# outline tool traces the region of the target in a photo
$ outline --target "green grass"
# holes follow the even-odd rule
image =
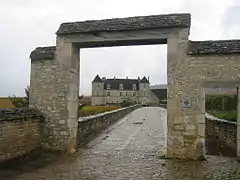
[[[237,112],[236,110],[228,111],[224,111],[210,110],[212,111],[208,111],[208,113],[220,119],[228,120],[231,121],[236,122],[237,118]]]

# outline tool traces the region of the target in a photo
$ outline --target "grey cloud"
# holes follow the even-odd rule
[[[232,6],[225,11],[222,21],[222,24],[221,24],[225,34],[228,35],[229,38],[240,38],[240,32],[239,34],[240,26],[240,18],[239,20],[240,12],[240,4],[236,6]]]

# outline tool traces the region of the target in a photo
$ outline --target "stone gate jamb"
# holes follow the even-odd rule
[[[45,120],[42,126],[41,138],[43,147],[50,149],[72,152],[76,145],[76,139],[78,114],[78,103],[79,81],[79,49],[71,43],[65,42],[65,38],[57,37],[57,46],[36,48],[31,54],[31,69],[30,92],[30,106],[38,109],[45,115]]]
[[[56,54],[56,60],[61,70],[64,75],[61,80],[64,83],[62,84],[65,88],[65,98],[66,106],[65,104],[66,122],[66,127],[67,141],[66,148],[68,152],[70,152],[74,149],[76,148],[76,138],[78,122],[78,113],[79,79],[79,71],[80,63],[79,52],[79,48],[76,46],[71,42],[67,42],[67,41],[64,37],[58,36],[57,35]]]
[[[189,28],[178,29],[178,33],[176,37],[170,38],[167,41],[167,46],[168,50],[167,55],[168,64],[167,65],[168,81],[167,106],[168,110],[167,117],[168,124],[167,147],[167,157],[196,159],[199,157],[204,155],[204,147],[205,149],[204,140],[204,128],[205,124],[204,119],[204,97],[203,92],[201,88],[199,88],[199,82],[194,81],[194,78],[189,77],[186,72],[189,67],[189,62],[187,54],[188,48],[188,42]],[[190,104],[184,105],[184,101]]]

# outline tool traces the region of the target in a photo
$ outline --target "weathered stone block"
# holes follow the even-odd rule
[[[174,125],[174,129],[177,131],[183,131],[184,130],[184,126],[180,124],[176,124],[178,125]]]

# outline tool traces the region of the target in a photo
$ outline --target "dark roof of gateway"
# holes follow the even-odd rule
[[[152,92],[157,96],[159,100],[162,100],[167,99],[167,89],[151,89]]]
[[[139,83],[149,83],[149,82],[145,76],[140,80],[136,79],[122,79],[118,78],[108,79],[101,79],[98,74],[92,82],[94,83],[95,82],[100,82],[104,83],[104,89],[107,89],[107,84],[110,84],[110,89],[113,90],[113,89],[115,90],[119,90],[120,83],[121,84],[123,84],[123,90],[133,90],[133,84],[137,84],[136,85],[137,90],[139,90]]]
[[[188,13],[180,13],[178,14],[169,14],[157,15],[145,16],[141,16],[122,18],[109,19],[99,20],[94,20],[78,22],[73,22],[61,23],[60,27],[56,33],[57,35],[61,35],[75,33],[90,33],[97,32],[118,31],[135,30],[148,29],[163,28],[186,27],[190,27],[191,15]]]
[[[239,54],[240,52],[240,40],[217,40],[213,41],[189,41],[188,54],[194,55],[215,54]]]

